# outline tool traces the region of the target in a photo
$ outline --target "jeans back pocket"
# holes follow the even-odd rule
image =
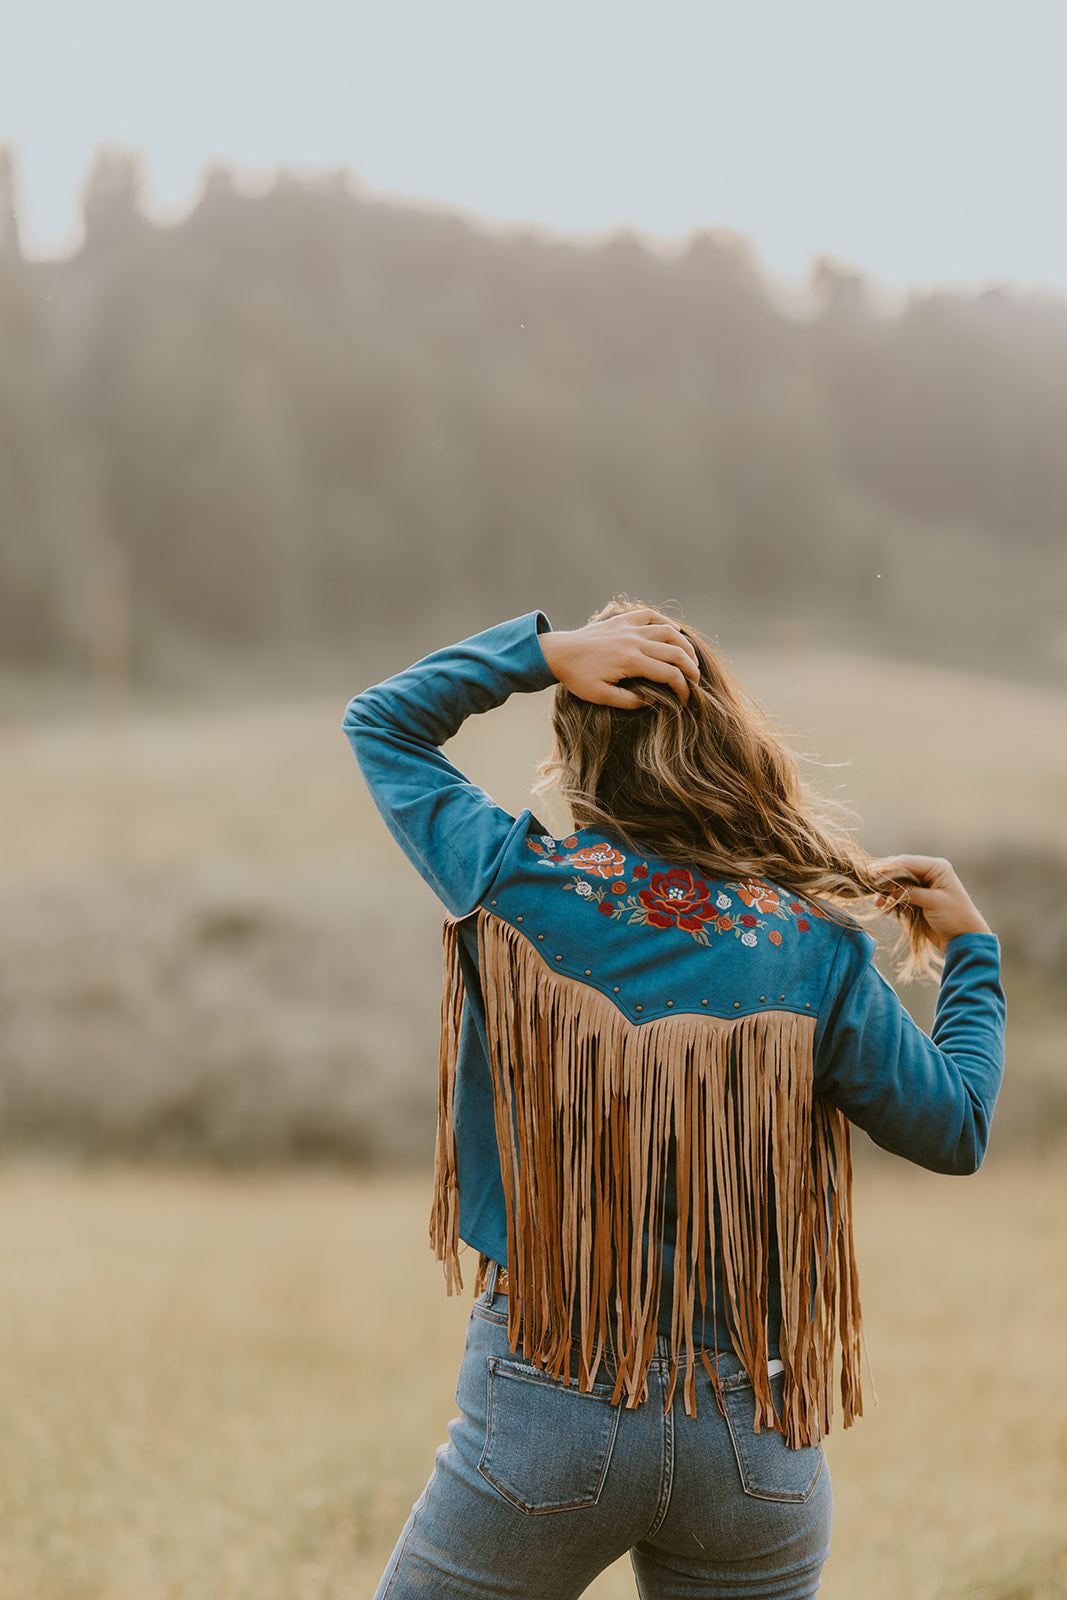
[[[619,1420],[619,1406],[611,1404],[611,1388],[601,1385],[586,1393],[530,1365],[495,1357],[488,1359],[488,1409],[485,1442],[478,1471],[517,1508],[534,1515],[592,1506],[598,1499],[608,1472]]]
[[[822,1445],[790,1448],[780,1432],[764,1427],[756,1434],[753,1427],[756,1410],[753,1386],[745,1373],[724,1382],[721,1389],[723,1405],[744,1492],[757,1498],[788,1502],[805,1502],[815,1489],[824,1461]],[[784,1378],[779,1374],[771,1378],[771,1389],[776,1409],[781,1413]]]

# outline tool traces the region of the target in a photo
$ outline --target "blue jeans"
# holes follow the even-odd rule
[[[629,1551],[641,1600],[804,1600],[816,1594],[829,1547],[833,1495],[822,1447],[790,1450],[776,1432],[753,1433],[754,1401],[750,1381],[734,1355],[718,1355],[725,1417],[702,1365],[698,1366],[696,1418],[685,1415],[681,1375],[670,1411],[663,1412],[670,1376],[667,1340],[658,1339],[647,1401],[632,1409],[611,1404],[611,1381],[599,1382],[590,1394],[550,1377],[509,1350],[506,1301],[493,1295],[495,1271],[491,1270],[488,1289],[472,1310],[456,1396],[461,1414],[449,1424],[449,1443],[438,1448],[434,1472],[403,1529],[374,1600],[490,1600],[564,1600],[581,1595],[597,1574]],[[781,1376],[771,1386],[779,1403]]]

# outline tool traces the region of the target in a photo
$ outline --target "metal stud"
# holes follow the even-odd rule
[[[637,1012],[641,1012],[644,1008],[640,1005],[638,1005],[634,1008]]]
[[[780,1001],[784,1001],[786,997],[783,993],[780,997]]]
[[[734,1002],[734,1006],[735,1010],[740,1008],[740,1002]]]
[[[563,958],[562,955],[556,955],[555,959],[557,962],[561,962]]]
[[[759,998],[761,1003],[765,1002],[765,998],[762,994]]]
[[[491,901],[491,905],[492,907],[496,907],[498,903],[495,899]]]
[[[516,918],[517,923],[522,923],[524,919],[521,915]]]
[[[667,1000],[666,1005],[669,1008],[673,1007],[673,1000]]]
[[[809,1001],[805,1003],[805,1008],[807,1009],[811,1009],[811,1005]]]
[[[543,942],[544,938],[545,937],[543,933],[537,936],[538,940]]]
[[[591,969],[584,969],[584,975],[589,976],[591,975]]]
[[[614,986],[612,991],[616,994],[620,992],[619,987],[620,986]]]
[[[701,1005],[703,1006],[707,1006],[709,1002],[706,998],[701,1000]]]

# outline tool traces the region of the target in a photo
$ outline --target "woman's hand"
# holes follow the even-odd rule
[[[876,876],[888,880],[886,893],[878,896],[875,904],[886,912],[901,899],[920,909],[931,939],[943,954],[949,939],[966,932],[992,932],[974,904],[948,860],[923,856],[902,855],[883,859],[876,865]]]
[[[626,709],[638,709],[646,703],[638,693],[619,687],[620,679],[641,677],[664,683],[674,690],[683,704],[689,700],[690,682],[698,682],[700,673],[695,647],[669,618],[648,608],[621,613],[576,630],[544,633],[538,639],[551,673],[575,696],[588,702]]]

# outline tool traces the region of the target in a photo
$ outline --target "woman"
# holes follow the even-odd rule
[[[860,1311],[850,1218],[850,1120],[891,1151],[940,1172],[973,1172],[981,1162],[1002,1073],[1004,1009],[997,942],[947,862],[902,856],[879,869],[801,783],[788,750],[698,633],[652,610],[618,601],[581,630],[555,633],[537,612],[445,649],[350,702],[344,726],[388,828],[447,907],[438,1136],[431,1236],[451,1291],[461,1287],[460,1241],[479,1251],[479,1270],[450,1436],[395,1548],[376,1600],[434,1595],[566,1600],[628,1550],[642,1597],[810,1597],[828,1552],[832,1494],[821,1442],[832,1418],[836,1345],[844,1425],[860,1413]],[[527,811],[513,819],[459,773],[439,750],[467,716],[555,683],[555,752],[542,771],[568,802],[575,832],[558,841]],[[908,971],[945,961],[932,1039],[916,1027],[871,963],[874,942],[842,908],[867,899],[899,920]]]

